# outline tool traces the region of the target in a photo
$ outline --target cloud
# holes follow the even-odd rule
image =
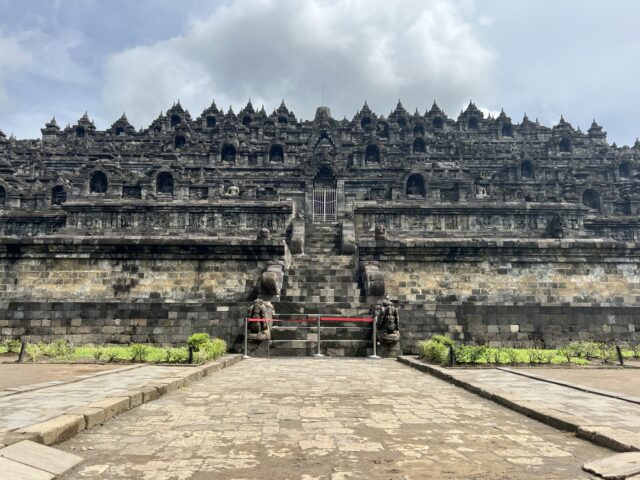
[[[255,106],[264,103],[267,109],[276,107],[282,98],[300,116],[310,118],[322,100],[322,85],[326,85],[326,102],[332,109],[334,117],[352,116],[366,98],[377,113],[388,114],[400,96],[406,108],[425,110],[436,95],[441,107],[454,110],[461,98],[480,97],[488,93],[494,55],[478,38],[473,2],[466,0],[403,0],[391,3],[385,0],[234,0],[214,9],[211,14],[200,19],[192,19],[182,35],[148,45],[127,49],[111,56],[105,66],[105,82],[102,96],[106,113],[115,119],[124,109],[131,120],[139,126],[146,126],[157,114],[178,99],[196,115],[215,98],[219,108],[233,105],[236,112],[250,97]]]

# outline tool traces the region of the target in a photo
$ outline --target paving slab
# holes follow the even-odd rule
[[[621,399],[581,390],[516,374],[505,369],[483,368],[445,368],[424,363],[414,357],[400,357],[401,361],[450,381],[473,392],[556,427],[577,433],[587,439],[620,451],[640,450],[640,405]]]
[[[590,461],[585,463],[583,467],[584,470],[598,475],[605,479],[612,480],[623,480],[627,478],[640,473],[640,452],[628,452],[618,454],[600,459]]]
[[[112,364],[56,364],[24,363],[20,364],[14,363],[0,363],[0,390],[11,389],[18,389],[23,388],[28,389],[33,385],[43,386],[50,384],[64,383],[73,380],[90,376],[99,372],[106,372],[120,369],[124,365]]]
[[[51,480],[55,478],[54,474],[8,459],[0,457],[0,480]]]
[[[23,441],[11,445],[0,450],[0,457],[15,461],[50,473],[56,475],[61,475],[82,462],[83,458],[76,455],[30,441]]]
[[[467,479],[583,479],[595,477],[581,469],[586,460],[608,456],[613,452],[540,423],[435,378],[406,367],[391,359],[248,359],[126,413],[57,447],[68,452],[81,452],[86,461],[63,476],[64,480],[91,479],[280,480],[348,480]]]

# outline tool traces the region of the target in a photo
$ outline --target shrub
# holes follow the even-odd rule
[[[640,358],[640,343],[633,346],[633,354],[634,358]]]
[[[6,349],[8,353],[19,353],[21,348],[21,341],[18,339],[8,339],[3,342],[3,345]]]
[[[574,342],[566,345],[559,349],[558,348],[558,352],[568,364],[572,361],[572,358],[578,357],[581,350],[580,343]]]
[[[91,353],[96,362],[100,362],[102,358],[105,354],[105,349],[101,346],[95,346],[91,349]]]
[[[107,359],[109,362],[113,362],[118,358],[119,354],[119,349],[114,347],[110,347],[110,348],[105,349],[104,354]]]
[[[603,362],[603,363],[614,362],[617,360],[617,354],[615,346],[610,344],[602,343],[599,346],[599,356]]]
[[[185,363],[188,359],[188,351],[183,348],[166,348],[164,352],[165,356],[164,360],[168,363]]]
[[[517,349],[513,348],[508,348],[510,349],[506,349],[506,354],[510,364],[515,366],[518,362],[519,353]]]
[[[590,341],[584,341],[582,342],[578,342],[578,349],[579,347],[578,356],[588,359],[596,358],[600,349],[600,345],[598,343]]]
[[[67,359],[71,357],[73,353],[74,349],[73,345],[68,340],[64,339],[58,339],[44,347],[44,354],[49,357],[60,359]]]
[[[496,348],[494,349],[489,349],[487,353],[487,359],[489,363],[493,363],[497,365],[501,364],[505,354],[505,350],[501,348]]]
[[[488,347],[483,345],[484,346],[460,346],[456,351],[456,359],[461,363],[470,363],[475,365],[481,360],[486,358]]]
[[[452,339],[442,335],[434,335],[430,337],[430,340],[439,343],[448,347],[455,347],[455,341]]]
[[[209,334],[205,333],[194,333],[189,337],[187,341],[187,345],[192,348],[194,352],[200,351],[200,349],[211,341]]]
[[[418,345],[421,357],[428,361],[435,362],[442,365],[446,364],[448,360],[449,349],[453,347],[446,346],[433,338],[429,340],[420,342]]]
[[[46,346],[43,342],[39,342],[36,344],[28,344],[26,348],[26,355],[28,360],[32,362],[36,362],[45,356],[45,350]]]
[[[132,344],[130,347],[131,357],[131,361],[135,363],[139,363],[144,362],[147,358],[150,352],[150,346],[143,344]]]
[[[227,346],[225,341],[221,339],[216,338],[202,345],[199,350],[194,357],[197,364],[198,363],[202,363],[216,359],[220,357],[226,353]]]

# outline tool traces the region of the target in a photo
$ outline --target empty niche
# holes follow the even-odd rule
[[[271,146],[269,154],[269,158],[270,162],[279,163],[283,163],[284,161],[284,150],[282,145],[278,144],[275,144]]]
[[[51,191],[51,205],[61,205],[66,202],[67,196],[66,192],[62,186],[58,185],[53,187]]]
[[[380,151],[376,144],[371,144],[366,147],[365,154],[365,161],[368,163],[379,163],[380,161]]]
[[[582,204],[592,210],[600,210],[601,205],[600,202],[600,196],[598,192],[592,189],[588,189],[583,192],[582,199]]]
[[[174,183],[173,176],[168,172],[162,172],[157,175],[156,181],[156,193],[164,195],[173,195],[174,189]]]
[[[90,179],[90,193],[105,194],[108,188],[108,180],[106,175],[102,171],[98,171],[93,173]]]
[[[426,143],[424,139],[420,137],[419,137],[414,140],[413,147],[414,154],[415,153],[426,153]]]
[[[407,178],[406,193],[408,197],[425,197],[426,193],[425,181],[423,176],[419,174],[412,174]]]

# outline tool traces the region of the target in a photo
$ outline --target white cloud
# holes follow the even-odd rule
[[[326,83],[327,101],[335,117],[350,116],[367,100],[375,112],[387,114],[401,96],[406,109],[429,108],[434,95],[445,109],[455,107],[462,97],[481,97],[488,92],[494,54],[479,41],[473,3],[467,0],[403,0],[396,2],[381,0],[234,0],[228,4],[218,7],[206,18],[192,20],[187,31],[183,35],[146,46],[139,46],[113,55],[106,64],[103,97],[106,113],[115,119],[124,109],[134,124],[146,126],[157,114],[178,99],[196,115],[215,98],[219,107],[233,106],[236,111],[251,97],[255,107],[263,103],[267,109],[277,107],[282,97],[298,115],[309,118],[322,100],[322,85]]]

